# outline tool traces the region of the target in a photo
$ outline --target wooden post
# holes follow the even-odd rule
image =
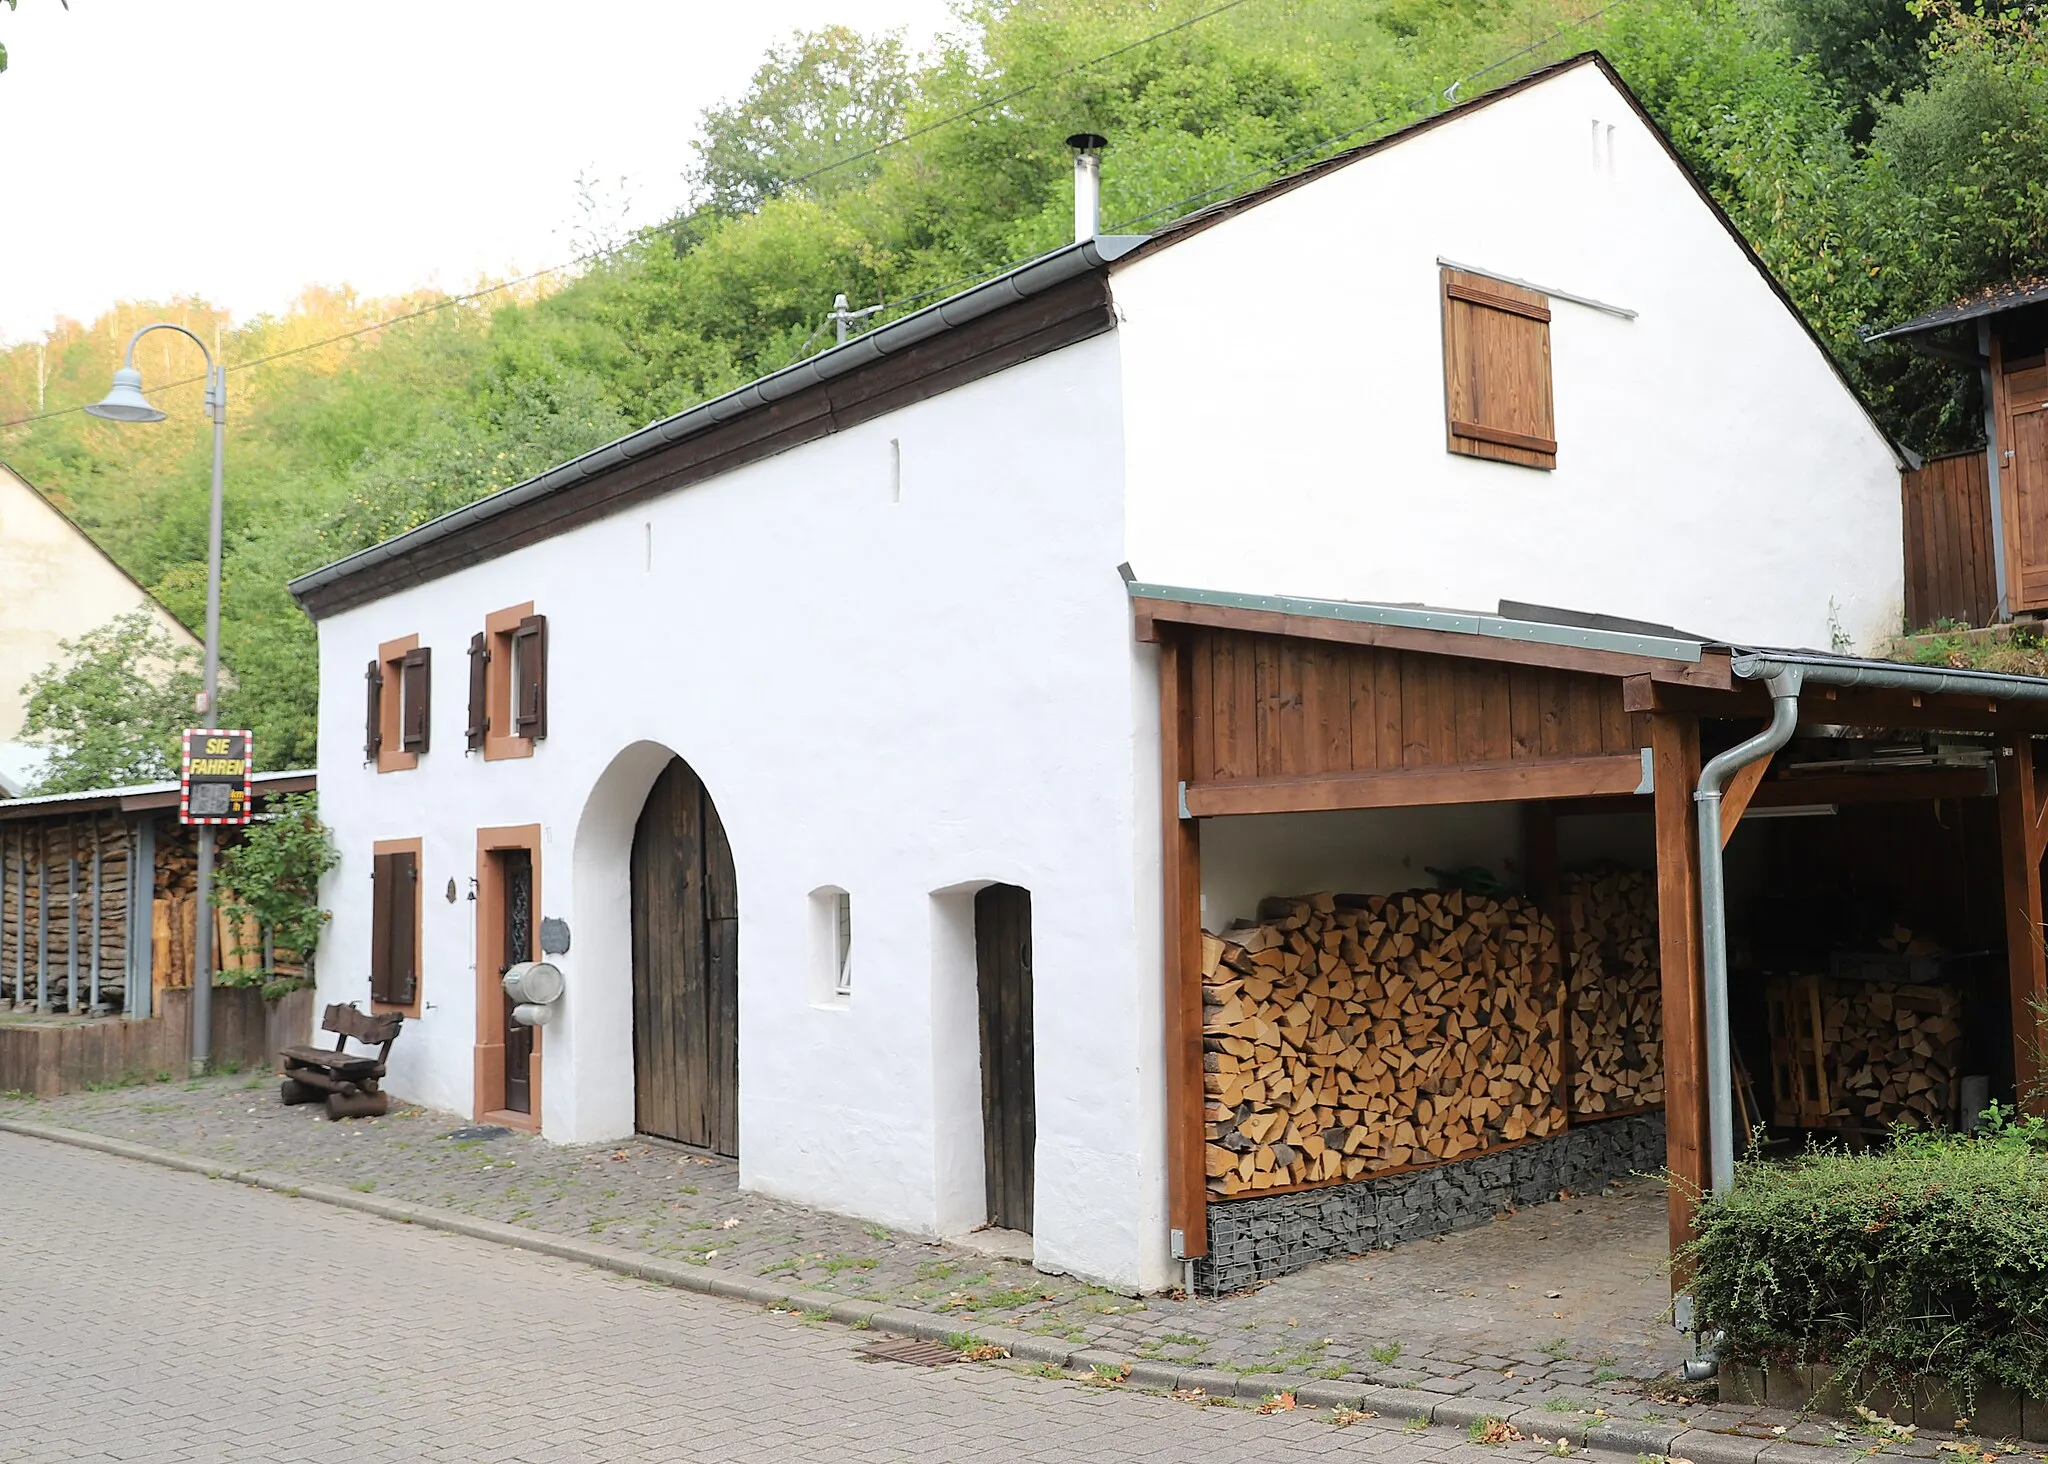
[[[1701,765],[1698,719],[1681,713],[1651,713],[1660,958],[1664,1019],[1664,1060],[1666,1079],[1667,1165],[1671,1179],[1668,1204],[1669,1243],[1674,1252],[1692,1238],[1693,1197],[1709,1188],[1703,973],[1701,968],[1697,820],[1694,796]],[[1685,1277],[1674,1268],[1673,1290],[1683,1289]]]
[[[2044,1003],[2048,1003],[2048,947],[2044,947],[2041,862],[2048,835],[2043,829],[2044,782],[2035,763],[2033,738],[2021,734],[2000,747],[1997,767],[2003,889],[2016,1098],[2029,1111],[2042,1112],[2041,1070]]]
[[[1175,633],[1168,633],[1159,642],[1164,1001],[1167,1074],[1168,1224],[1179,1239],[1178,1257],[1190,1259],[1208,1254],[1204,1118],[1201,896],[1199,824],[1180,816],[1180,785],[1192,775],[1192,700],[1189,658]]]

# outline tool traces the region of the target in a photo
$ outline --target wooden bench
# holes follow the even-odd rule
[[[328,1118],[382,1115],[388,1111],[389,1097],[378,1086],[386,1072],[389,1052],[403,1024],[403,1014],[395,1012],[365,1015],[352,1003],[326,1006],[321,1024],[323,1031],[337,1034],[333,1049],[307,1045],[289,1046],[279,1053],[283,1068],[281,1095],[284,1105],[316,1101],[324,1094]],[[374,1055],[348,1052],[349,1039],[379,1048]]]

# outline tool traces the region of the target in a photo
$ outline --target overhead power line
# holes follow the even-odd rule
[[[1107,52],[1073,64],[1041,80],[1013,89],[789,180],[783,186],[799,185],[953,124],[976,117],[1055,82],[1192,27],[1250,1],[1226,0],[1221,4]],[[559,263],[337,334],[225,366],[228,372],[239,372],[351,340],[485,298],[608,257],[645,236],[637,231],[632,237]],[[1386,125],[1401,113],[1385,112],[1357,126],[1326,137],[1198,193],[1117,222],[1110,231],[1120,231],[1165,215],[1174,215],[1246,183],[1271,175],[1344,141]],[[1459,90],[1574,31],[1591,25],[1629,0],[1612,0],[1599,10],[1458,79],[1436,95],[1452,98]],[[1010,266],[970,275],[884,305],[896,311],[938,294],[998,276]],[[1,422],[2,430],[83,412],[85,403]],[[177,379],[152,388],[161,392],[204,383],[204,375]],[[824,330],[822,324],[796,353],[798,360]]]

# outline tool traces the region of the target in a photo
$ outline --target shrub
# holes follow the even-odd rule
[[[2048,1397],[2048,1130],[2038,1118],[2017,1122],[1995,1107],[1977,1136],[1897,1133],[1889,1150],[1858,1153],[1818,1147],[1790,1161],[1744,1163],[1731,1194],[1706,1200],[1698,1211],[1696,1239],[1684,1250],[1702,1323],[1726,1332],[1730,1357],[1744,1362],[1827,1365],[1853,1386],[1893,1385],[1915,1374],[1944,1380],[1968,1403],[1981,1383],[1996,1382],[2036,1398]]]

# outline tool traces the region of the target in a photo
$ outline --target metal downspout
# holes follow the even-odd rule
[[[1695,796],[1698,824],[1711,1187],[1716,1195],[1732,1190],[1734,1171],[1732,1066],[1727,973],[1726,905],[1721,833],[1722,796],[1728,782],[1741,768],[1772,755],[1790,741],[1797,724],[1803,667],[1785,666],[1766,680],[1773,707],[1771,723],[1764,731],[1713,758],[1702,769]]]

